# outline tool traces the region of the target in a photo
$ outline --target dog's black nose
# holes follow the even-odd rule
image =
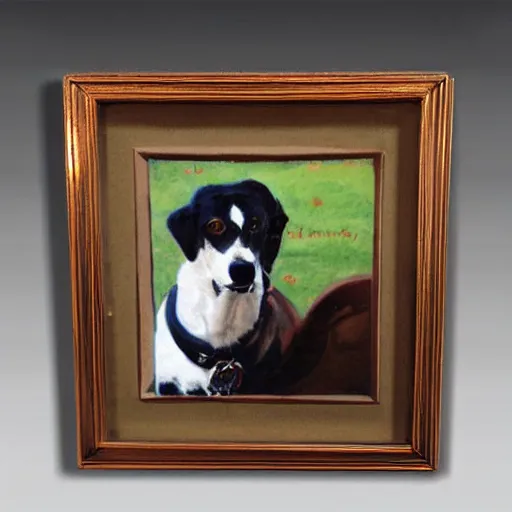
[[[246,286],[250,285],[254,281],[255,275],[255,268],[253,264],[249,262],[242,260],[235,260],[230,264],[229,269],[229,274],[235,286]]]

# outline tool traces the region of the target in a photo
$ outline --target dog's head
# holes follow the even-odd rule
[[[208,185],[198,189],[188,204],[171,213],[167,220],[167,226],[186,258],[192,262],[200,258],[216,284],[242,293],[250,290],[259,273],[263,272],[270,274],[281,245],[283,231],[289,219],[285,213],[281,204],[264,184],[253,180],[245,180],[240,182],[221,185]]]

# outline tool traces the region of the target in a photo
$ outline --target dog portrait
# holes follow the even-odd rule
[[[342,396],[357,400],[370,400],[376,387],[376,346],[378,219],[378,163],[374,158],[351,157],[333,159],[198,160],[149,159],[147,188],[149,259],[151,265],[152,337],[142,339],[141,366],[145,373],[144,395],[154,398],[264,396],[286,397],[309,396]]]

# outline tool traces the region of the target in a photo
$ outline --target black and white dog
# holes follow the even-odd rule
[[[167,227],[185,256],[185,261],[179,269],[176,282],[164,299],[157,313],[155,339],[155,391],[157,395],[218,395],[268,393],[269,378],[277,372],[296,325],[298,317],[294,308],[286,299],[270,286],[270,274],[281,245],[283,231],[289,220],[281,204],[264,184],[253,180],[221,185],[207,185],[197,190],[188,204],[171,213],[167,220]]]

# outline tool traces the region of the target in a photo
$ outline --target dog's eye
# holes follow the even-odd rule
[[[256,217],[254,217],[250,219],[248,227],[249,229],[249,231],[254,232],[258,230],[260,226],[260,220]]]
[[[219,219],[213,219],[208,222],[208,223],[206,227],[209,233],[216,235],[218,235],[222,234],[225,230],[226,229],[225,225],[223,221]]]

